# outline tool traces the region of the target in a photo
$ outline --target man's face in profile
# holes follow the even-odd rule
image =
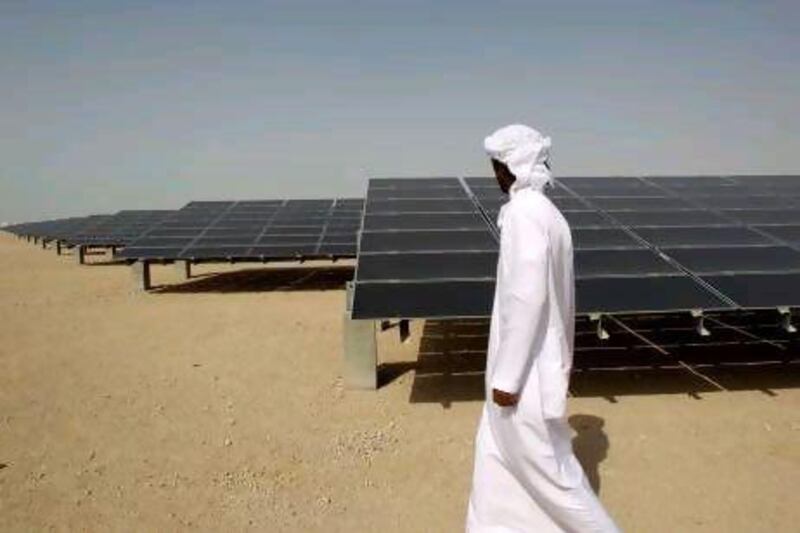
[[[516,179],[513,174],[505,164],[495,159],[491,159],[492,164],[499,187],[504,194],[508,194],[511,186]]]

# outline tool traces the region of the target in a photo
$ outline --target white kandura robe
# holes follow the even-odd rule
[[[512,191],[511,199],[501,210],[498,222],[501,229],[501,242],[486,371],[486,400],[477,436],[473,483],[467,519],[467,532],[472,533],[505,532],[615,532],[619,530],[598,500],[572,450],[571,431],[565,418],[566,402],[574,339],[574,293],[572,240],[568,224],[556,207],[540,190],[528,187]],[[492,389],[521,394],[516,407],[501,407],[492,402]]]

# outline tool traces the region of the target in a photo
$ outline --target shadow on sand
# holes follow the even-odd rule
[[[595,493],[599,495],[601,483],[599,472],[599,464],[607,458],[610,447],[609,438],[603,429],[605,422],[601,417],[583,414],[577,414],[569,417],[568,422],[576,433],[572,441],[573,452],[582,466],[588,480]]]
[[[354,267],[345,265],[328,266],[288,267],[251,269],[231,272],[211,273],[196,275],[191,280],[178,284],[157,286],[151,292],[165,294],[206,293],[221,293],[290,291],[311,291],[344,290],[347,282],[353,278]]]

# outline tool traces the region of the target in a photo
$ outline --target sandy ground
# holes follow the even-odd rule
[[[347,267],[328,268],[312,275],[301,267],[286,266],[215,277],[209,273],[233,270],[227,266],[202,266],[195,281],[178,286],[172,267],[154,268],[154,283],[169,285],[153,295],[133,291],[128,267],[116,265],[77,266],[71,259],[0,234],[0,529],[6,531],[57,530],[124,531],[227,530],[288,531],[462,531],[472,463],[473,439],[482,400],[479,373],[438,371],[436,350],[437,326],[414,323],[412,340],[401,344],[394,329],[380,336],[384,386],[377,392],[345,392],[341,380],[341,328]],[[737,385],[721,392],[684,370],[652,378],[635,374],[583,374],[576,379],[570,409],[577,453],[609,509],[626,532],[714,532],[795,531],[800,520],[797,493],[800,476],[800,381],[797,367],[783,366],[779,370],[717,378]],[[418,363],[432,361],[424,372]]]

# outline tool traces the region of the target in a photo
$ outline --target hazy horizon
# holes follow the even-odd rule
[[[366,176],[487,175],[490,169],[482,148],[483,137],[499,126],[518,121],[534,126],[553,138],[555,175],[800,174],[800,68],[800,5],[796,2],[590,2],[457,1],[287,2],[108,2],[77,0],[68,4],[53,2],[5,2],[0,8],[0,74],[3,80],[0,102],[0,222],[14,222],[133,209],[178,208],[190,200],[363,195]]]

